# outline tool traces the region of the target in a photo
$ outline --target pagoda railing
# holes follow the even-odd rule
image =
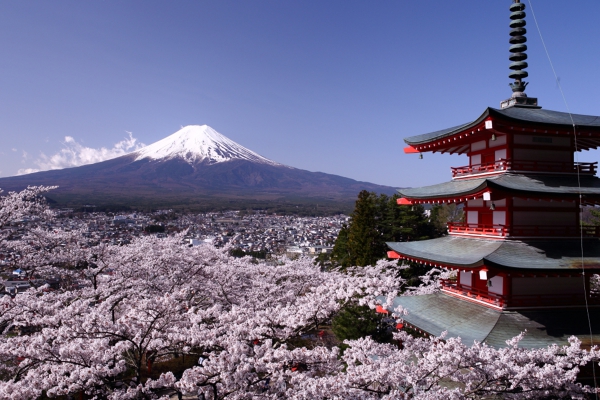
[[[502,159],[495,162],[486,163],[478,164],[474,164],[469,166],[455,167],[451,167],[452,173],[453,178],[457,177],[487,173],[500,172],[509,169],[508,167],[507,160]]]
[[[453,280],[441,280],[441,285],[443,290],[452,294],[467,298],[467,299],[486,303],[498,307],[530,307],[567,305],[585,305],[584,296],[576,294],[562,294],[552,293],[541,295],[502,295],[483,290],[480,290],[468,285],[462,285]],[[591,294],[588,298],[588,304],[600,304],[600,296]]]
[[[506,226],[502,225],[488,225],[478,224],[456,223],[448,223],[448,233],[454,234],[477,235],[495,236],[502,237],[507,236],[508,232]]]
[[[502,225],[491,225],[458,223],[448,223],[448,233],[459,235],[477,235],[499,237],[507,237],[511,236],[516,237],[578,237],[581,235],[584,237],[600,237],[600,226],[551,226],[529,225],[520,225],[509,227]]]
[[[470,286],[458,284],[455,280],[440,280],[442,289],[457,295],[469,298],[470,299],[490,304],[498,307],[502,307],[506,305],[506,296],[505,296],[476,289]]]
[[[499,172],[510,170],[524,172],[551,173],[578,173],[588,175],[595,175],[597,162],[588,163],[580,162],[557,162],[535,161],[513,161],[505,159],[501,159],[494,162],[470,165],[471,166],[451,167],[453,178],[479,174]]]

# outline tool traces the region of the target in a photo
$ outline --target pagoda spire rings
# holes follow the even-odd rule
[[[537,98],[529,98],[525,92],[528,83],[523,80],[528,77],[528,72],[524,70],[528,67],[526,50],[527,51],[526,25],[525,16],[525,5],[518,0],[514,0],[510,7],[510,36],[509,59],[511,62],[509,66],[510,71],[509,78],[515,81],[509,84],[513,92],[510,98],[501,102],[501,108],[504,109],[512,106],[538,108]]]
[[[528,55],[524,52],[527,50],[525,33],[526,34],[525,5],[518,0],[514,0],[510,7],[511,14],[510,15],[510,37],[509,42],[511,45],[509,49],[510,53],[509,59],[511,63],[509,67],[510,71],[509,78],[514,79],[514,83],[510,83],[513,93],[513,97],[527,97],[524,92],[528,83],[522,80],[528,76],[528,72],[523,70],[529,66],[526,61]]]

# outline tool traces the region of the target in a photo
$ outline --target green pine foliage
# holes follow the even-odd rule
[[[594,208],[590,210],[591,220],[591,224],[594,226],[600,226],[600,210]]]
[[[600,209],[596,207],[585,207],[582,212],[581,219],[581,224],[584,226],[600,226]]]
[[[363,191],[359,194],[348,225],[344,226],[339,233],[331,255],[330,267],[338,266],[344,269],[353,266],[363,266],[375,264],[378,260],[387,258],[388,247],[385,242],[415,241],[438,237],[446,233],[446,223],[462,219],[462,209],[450,208],[446,206],[435,206],[429,219],[422,205],[402,206],[397,205],[398,195],[389,196]],[[392,338],[389,322],[384,317],[368,307],[351,304],[344,307],[332,320],[332,331],[340,341],[360,338],[368,336],[379,342],[389,342]],[[423,264],[403,262],[410,267],[398,271],[398,275],[407,280],[407,286],[417,286],[421,283],[420,278],[432,268]]]
[[[465,217],[463,208],[454,203],[449,204],[436,205],[432,208],[431,213],[430,219],[433,224],[438,232],[447,233],[447,223],[455,223],[464,222]]]
[[[386,242],[412,241],[438,237],[446,231],[442,230],[427,217],[422,206],[397,206],[398,195],[390,196],[377,194],[363,190],[359,194],[349,224],[343,227],[339,234],[333,249],[331,258],[334,264],[342,267],[374,265],[380,259],[386,258],[388,249]]]
[[[365,191],[361,191],[356,202],[355,209],[352,215],[352,221],[348,230],[348,238],[347,245],[351,255],[352,265],[365,266],[371,264],[378,259],[383,248],[379,224],[382,216],[382,211],[378,203],[378,199],[375,194]]]
[[[350,247],[348,245],[348,237],[349,227],[345,224],[340,231],[337,238],[331,253],[330,262],[331,260],[330,267],[332,268],[341,267],[345,269],[352,266],[351,259],[352,255],[350,251]]]
[[[245,257],[246,256],[250,256],[256,259],[266,259],[267,257],[267,252],[265,251],[245,251],[239,248],[235,248],[230,250],[229,254],[234,257],[239,258]]]
[[[365,305],[349,304],[340,310],[340,312],[332,319],[332,330],[338,340],[341,342],[345,340],[354,340],[369,336],[374,340],[381,343],[390,342],[393,337],[388,325],[381,314],[377,314],[374,310]],[[344,349],[348,347],[342,343],[341,348]]]

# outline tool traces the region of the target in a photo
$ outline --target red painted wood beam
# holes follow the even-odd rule
[[[376,308],[376,312],[379,313],[385,314],[389,314],[389,311],[385,309],[380,305],[377,305]]]
[[[433,204],[456,203],[461,203],[470,200],[474,200],[478,198],[482,198],[484,192],[488,192],[491,190],[486,187],[478,192],[470,194],[463,194],[455,196],[442,198],[430,199],[412,199],[412,200],[401,198],[397,200],[397,204],[401,205],[424,204]],[[499,197],[493,196],[491,201],[495,200],[500,199],[504,197],[504,192],[495,191],[495,193]],[[410,203],[405,203],[400,201],[410,201]]]
[[[398,253],[394,251],[388,251],[387,253],[387,257],[391,259],[400,259],[401,257],[402,256]]]
[[[404,148],[404,153],[408,154],[415,153],[420,153],[420,151],[416,149],[412,146],[408,146]]]

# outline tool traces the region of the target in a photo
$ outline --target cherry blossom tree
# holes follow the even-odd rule
[[[37,225],[20,239],[5,238],[0,244],[20,252],[22,262],[40,274],[61,274],[70,283],[52,291],[45,285],[17,295],[0,297],[0,325],[6,328],[0,338],[0,398],[34,399],[44,395],[50,397],[83,393],[98,399],[165,399],[173,392],[209,399],[315,399],[465,399],[497,396],[514,399],[583,397],[593,389],[576,383],[579,367],[598,360],[598,350],[584,350],[575,338],[568,346],[529,350],[519,347],[520,336],[508,342],[506,348],[496,349],[478,342],[470,347],[457,338],[414,338],[403,332],[394,332],[394,339],[403,345],[378,343],[368,337],[346,342],[348,348],[341,354],[339,347],[322,340],[320,334],[347,303],[390,308],[393,298],[404,290],[395,262],[380,261],[376,266],[324,272],[309,259],[304,258],[274,264],[253,262],[250,258],[231,257],[228,250],[205,246],[189,247],[183,244],[183,236],[141,237],[124,246],[88,245],[81,240],[85,227],[65,231]],[[0,206],[37,197],[45,188],[31,189],[19,200],[18,195]],[[23,212],[9,207],[0,211],[5,221],[13,221]],[[411,292],[435,290],[435,277],[429,276],[427,288]],[[34,213],[50,213],[38,202]],[[400,321],[405,310],[391,310]],[[184,358],[177,368],[164,367]]]
[[[376,343],[367,338],[351,342],[342,359],[346,369],[344,374],[337,373],[307,380],[302,391],[298,392],[293,390],[288,393],[291,398],[305,399],[316,398],[318,394],[327,391],[334,394],[333,398],[364,399],[474,399],[498,397],[516,399],[582,398],[593,390],[574,382],[580,367],[598,358],[597,351],[588,352],[581,349],[581,343],[573,338],[568,346],[526,350],[518,346],[521,335],[507,342],[507,348],[495,349],[479,342],[467,347],[459,338],[414,338],[402,331],[394,336],[403,343],[401,348],[389,345]]]
[[[38,219],[52,217],[53,213],[48,208],[43,198],[43,194],[56,187],[31,186],[19,192],[10,192],[4,196],[0,188],[0,242],[4,242],[9,239],[15,234],[14,230],[10,228],[11,224],[16,222],[25,218],[33,218]]]
[[[5,392],[20,393],[27,398],[34,388],[49,395],[61,395],[83,390],[89,394],[114,398],[147,396],[168,383],[170,387],[189,392],[185,383],[174,385],[168,374],[159,380],[142,383],[149,359],[158,361],[184,354],[196,358],[203,357],[211,371],[192,369],[185,377],[197,376],[200,380],[194,384],[224,393],[261,391],[270,379],[269,369],[261,370],[261,363],[277,368],[301,362],[307,364],[337,362],[336,353],[323,347],[310,350],[293,346],[293,341],[314,332],[328,322],[344,303],[358,297],[365,303],[374,304],[376,296],[397,291],[397,281],[382,272],[383,267],[359,270],[355,275],[322,272],[308,258],[277,266],[252,263],[248,260],[229,257],[227,252],[209,247],[191,248],[181,245],[181,237],[162,239],[147,236],[127,246],[118,247],[102,261],[111,268],[111,274],[94,275],[95,284],[66,291],[46,292],[41,288],[16,296],[3,318],[13,326],[27,327],[35,332],[27,335],[2,338],[0,354],[6,362],[4,374],[12,377],[4,387]],[[140,383],[134,388],[118,389],[116,376],[130,371],[132,381]],[[69,370],[68,377],[57,379],[56,371]],[[7,362],[21,359],[19,363]]]

